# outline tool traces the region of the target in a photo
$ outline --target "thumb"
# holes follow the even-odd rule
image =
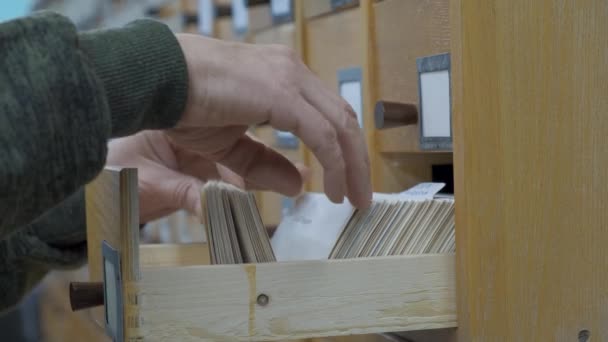
[[[291,161],[273,149],[261,142],[247,135],[243,135],[229,150],[223,152],[221,156],[217,162],[225,166],[242,178],[248,183],[258,188],[271,190],[289,196],[297,195],[300,191],[302,186],[302,177],[299,171]]]
[[[171,170],[167,170],[169,171],[159,188],[159,200],[166,203],[171,203],[175,210],[179,210],[184,209],[200,218],[202,217],[201,200],[201,191],[203,184],[200,180],[194,177]]]

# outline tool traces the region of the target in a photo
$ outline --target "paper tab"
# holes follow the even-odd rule
[[[215,10],[213,0],[199,0],[198,4],[199,18],[199,26],[198,28],[200,33],[206,36],[213,36],[213,28],[214,24]]]
[[[327,259],[344,226],[354,209],[347,200],[340,204],[333,203],[322,193],[306,193],[297,198],[293,207],[287,211],[276,230],[271,240],[271,244],[277,261],[302,260],[322,260]]]
[[[291,4],[291,0],[271,0],[271,12],[273,16],[281,16],[288,15],[290,11]]]
[[[443,188],[445,187],[445,183],[441,183],[425,182],[426,183],[421,183],[401,193],[400,194],[400,198],[413,199],[425,200],[426,199],[433,199],[436,194]]]
[[[242,34],[246,32],[248,28],[248,12],[246,0],[234,0],[231,2],[232,8],[232,15],[233,25],[234,31],[238,34]]]
[[[344,82],[340,84],[340,95],[346,100],[356,113],[360,128],[363,127],[362,105],[361,90],[361,81],[350,81],[348,82]]]

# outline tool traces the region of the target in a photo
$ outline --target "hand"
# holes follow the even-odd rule
[[[184,209],[201,217],[200,190],[203,182],[212,179],[219,179],[244,189],[264,189],[236,174],[227,168],[204,158],[201,155],[172,144],[164,133],[160,131],[144,131],[132,136],[113,140],[109,144],[109,151],[106,164],[117,166],[138,168],[138,176],[140,215],[140,222],[144,223],[167,215],[179,209]],[[279,165],[292,164],[281,155],[271,157],[278,161]],[[308,178],[308,173],[305,167],[299,165],[299,171],[304,179]]]
[[[324,189],[329,199],[341,203],[346,195],[353,205],[359,208],[366,208],[371,200],[370,168],[365,142],[354,112],[347,102],[331,91],[287,48],[282,46],[267,46],[225,42],[196,35],[178,34],[177,38],[183,50],[188,67],[189,81],[189,96],[185,111],[177,126],[167,132],[171,141],[184,149],[197,152],[206,159],[223,165],[256,185],[288,195],[294,195],[301,189],[302,179],[297,169],[289,163],[280,162],[278,154],[245,134],[246,128],[251,125],[267,122],[276,129],[292,132],[308,146],[324,168]]]

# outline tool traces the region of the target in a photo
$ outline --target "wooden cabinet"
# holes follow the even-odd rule
[[[360,36],[361,30],[361,10],[356,7],[334,13],[306,19],[305,29],[306,45],[305,49],[306,53],[305,60],[310,69],[333,91],[338,92],[338,73],[341,69],[356,67],[361,68],[362,63],[361,42]],[[309,158],[309,165],[312,171],[312,177],[310,191],[323,191],[323,171],[321,165],[312,154]]]
[[[408,103],[418,106],[418,76],[415,59],[435,54],[449,52],[450,32],[447,0],[426,1],[386,0],[372,3],[367,7],[353,6],[305,19],[305,54],[304,58],[311,70],[317,74],[329,88],[338,91],[338,74],[341,69],[356,67],[361,68],[363,76],[361,80],[364,93],[362,97],[363,119],[372,164],[374,191],[387,192],[402,191],[420,182],[432,180],[432,165],[450,165],[452,161],[451,151],[422,151],[419,146],[419,128],[417,124],[377,131],[374,126],[373,109],[375,102],[381,100]],[[323,191],[322,169],[314,157],[310,156],[308,160],[313,172],[310,191]]]
[[[266,226],[270,228],[278,226],[282,217],[282,212],[285,205],[291,200],[278,193],[267,191],[258,191],[256,195],[257,204],[261,214],[262,220]],[[277,142],[276,130],[269,126],[258,126],[253,131],[256,137],[280,153],[295,164],[301,162],[301,158],[300,152],[297,147],[291,148],[285,148],[280,146]]]
[[[249,35],[250,42],[256,44],[278,44],[287,46],[295,50],[296,48],[296,37],[295,26],[293,22],[287,22],[279,25],[267,27],[253,32]],[[284,205],[289,199],[280,194],[268,191],[260,191],[256,193],[256,198],[263,222],[269,228],[276,227],[280,222]],[[278,142],[277,131],[268,125],[254,127],[252,130],[253,134],[267,145],[271,147],[295,163],[302,162],[301,154],[298,147],[282,147]]]
[[[606,39],[608,3],[600,0],[595,1],[453,0],[452,12],[454,37],[452,47],[455,74],[453,78],[455,131],[456,220],[459,290],[459,338],[464,341],[608,341],[608,275],[605,271],[608,258],[606,243],[608,239],[606,198],[608,190],[605,174],[608,164],[606,141],[608,134],[608,43]]]
[[[108,240],[121,252],[125,297],[129,299],[125,313],[126,334],[133,337],[160,338],[268,340],[304,339],[308,342],[343,341],[347,336],[330,338],[325,335],[368,334],[348,337],[349,341],[384,341],[377,333],[403,330],[402,335],[414,341],[608,341],[608,300],[605,243],[608,239],[606,201],[608,186],[603,173],[608,166],[608,149],[603,146],[607,135],[608,52],[606,40],[608,7],[605,1],[443,0],[361,0],[359,5],[309,16],[299,14],[295,23],[260,30],[251,38],[253,43],[278,43],[294,46],[308,65],[330,89],[338,90],[338,70],[360,66],[362,73],[364,129],[373,163],[375,191],[392,192],[431,178],[430,165],[455,163],[457,255],[428,255],[331,261],[209,266],[206,261],[180,247],[161,246],[156,255],[182,255],[178,258],[160,260],[144,256],[148,246],[140,246],[133,231],[133,175],[128,169],[95,182],[109,181],[113,189],[94,184],[91,189],[99,191],[98,199],[91,193],[91,228],[100,230],[90,243]],[[416,58],[450,52],[454,151],[421,151],[416,125],[379,131],[370,126],[373,103],[380,100],[418,104]],[[287,157],[308,162],[314,171],[311,190],[322,191],[321,170],[315,160],[290,150],[281,150]],[[262,212],[276,222],[277,199],[262,199]],[[256,127],[255,135],[272,145],[274,131],[269,127]],[[270,304],[258,304],[257,297],[269,293]],[[98,281],[101,272],[98,264],[90,269]],[[91,258],[100,258],[97,247],[91,248]],[[300,10],[311,4],[295,0]]]
[[[386,0],[373,3],[371,11],[373,26],[369,45],[373,53],[373,78],[371,88],[373,101],[387,101],[412,104],[419,106],[419,87],[416,60],[421,57],[450,52],[449,0],[420,1]],[[420,182],[432,180],[432,165],[448,165],[452,163],[451,151],[424,151],[419,148],[419,124],[417,124],[374,131],[374,152],[376,154],[374,166],[376,171],[375,184],[377,191],[387,192],[403,190]]]
[[[378,100],[383,100],[408,103],[418,105],[419,101],[418,76],[416,65],[416,58],[443,53],[450,52],[449,1],[445,0],[422,1],[396,0],[387,0],[374,3],[373,7],[374,27],[373,46],[375,57],[376,76],[374,81],[375,93]],[[379,152],[402,153],[412,153],[421,152],[419,145],[419,128],[417,124],[408,126],[377,131],[377,148]]]
[[[250,38],[250,42],[256,44],[278,44],[287,46],[293,49],[296,49],[296,35],[294,23],[290,22],[279,25],[268,27],[252,33]]]

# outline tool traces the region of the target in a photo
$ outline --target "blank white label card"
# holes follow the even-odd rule
[[[246,32],[248,27],[248,16],[246,0],[232,0],[232,14],[233,26],[235,30],[240,33]]]
[[[422,131],[424,137],[451,137],[450,106],[450,83],[448,70],[437,71],[421,73],[420,78],[422,110]]]
[[[353,109],[357,115],[358,122],[360,127],[363,127],[362,107],[361,88],[361,81],[348,81],[340,84],[340,94],[349,104]]]
[[[292,0],[271,0],[271,12],[273,16],[282,16],[286,15],[290,13],[291,1]]]
[[[209,36],[213,36],[213,31],[215,11],[214,7],[213,0],[199,0],[198,4],[199,28],[199,32],[204,35]]]

